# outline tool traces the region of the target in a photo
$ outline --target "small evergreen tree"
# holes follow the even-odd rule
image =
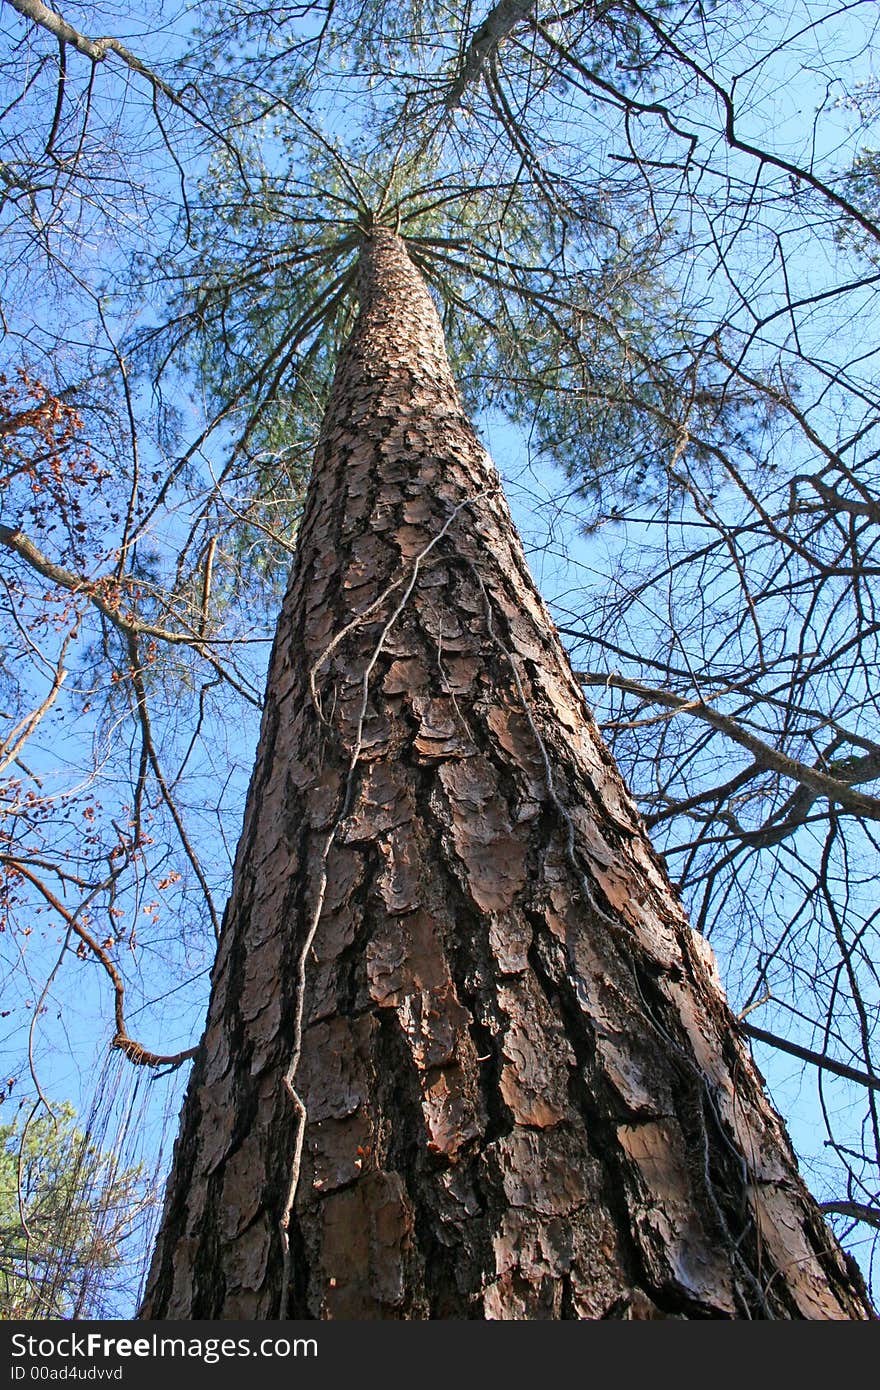
[[[102,1299],[123,1260],[123,1244],[153,1199],[142,1167],[121,1168],[113,1152],[104,1151],[77,1126],[75,1108],[65,1102],[54,1115],[44,1113],[29,1122],[0,1125],[0,1319],[68,1318],[100,1315],[104,1311]]]

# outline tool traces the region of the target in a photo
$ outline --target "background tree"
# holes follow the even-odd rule
[[[155,1203],[156,1195],[141,1169],[121,1166],[116,1153],[105,1150],[78,1127],[74,1107],[64,1103],[55,1113],[44,1113],[0,1126],[0,1319],[101,1317],[114,1282],[123,1271],[125,1242],[135,1241],[146,1211]]]

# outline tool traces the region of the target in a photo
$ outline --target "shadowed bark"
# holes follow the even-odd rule
[[[692,932],[589,713],[549,615],[532,582],[494,468],[463,414],[432,302],[399,237],[377,228],[361,252],[359,320],[340,362],[320,442],[297,554],[271,660],[262,733],[214,976],[207,1028],[192,1074],[142,1317],[161,1319],[751,1317],[857,1319],[872,1316],[861,1280],[822,1220],[723,998],[708,946]]]

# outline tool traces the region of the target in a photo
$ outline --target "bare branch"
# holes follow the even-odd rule
[[[872,1090],[880,1090],[880,1076],[851,1067],[814,1050],[806,1048],[753,1025],[740,1020],[737,1029],[748,1036],[809,1063],[817,1067],[858,1083]]]
[[[752,753],[761,765],[799,782],[854,814],[880,821],[880,798],[854,791],[846,784],[815,768],[789,757],[751,733],[735,720],[718,712],[701,698],[686,699],[667,690],[651,687],[613,673],[578,671],[575,676],[585,685],[609,687],[619,689],[651,703],[659,704],[678,713],[686,713],[704,721]]]
[[[49,32],[62,44],[68,44],[96,64],[105,60],[108,54],[115,54],[131,70],[142,76],[174,104],[180,104],[178,96],[174,90],[117,39],[109,36],[93,39],[82,34],[40,0],[6,0],[9,5],[30,21]]]
[[[122,612],[115,600],[108,597],[99,580],[88,580],[53,562],[18,529],[0,523],[0,544],[17,554],[33,569],[55,584],[75,594],[80,594],[96,607],[112,626],[127,638],[145,636],[174,645],[186,644],[192,647],[227,681],[253,704],[259,706],[259,701],[251,693],[244,690],[223,668],[207,648],[205,639],[194,630],[181,632],[146,623]]]
[[[825,1213],[842,1215],[865,1223],[880,1229],[880,1209],[858,1202],[842,1201],[831,1201],[820,1204],[820,1210]]]

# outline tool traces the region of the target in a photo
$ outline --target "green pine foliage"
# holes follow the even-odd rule
[[[106,1296],[121,1265],[124,1244],[154,1200],[142,1167],[121,1167],[112,1153],[100,1149],[77,1124],[76,1113],[70,1103],[63,1103],[54,1115],[44,1113],[22,1123],[21,1119],[0,1126],[0,1319],[47,1319],[101,1316]]]

